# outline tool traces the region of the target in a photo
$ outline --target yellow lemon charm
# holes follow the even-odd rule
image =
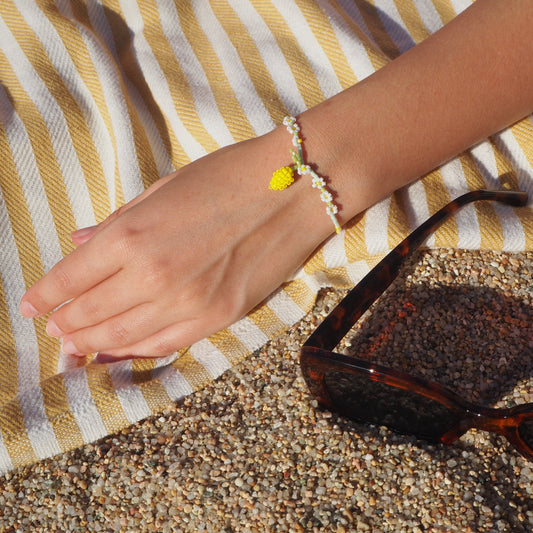
[[[282,190],[286,188],[291,185],[295,181],[293,176],[294,172],[291,167],[282,167],[274,172],[272,178],[270,182],[269,189],[274,190]]]

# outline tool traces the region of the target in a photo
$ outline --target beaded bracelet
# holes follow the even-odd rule
[[[294,166],[285,166],[275,171],[270,182],[269,189],[274,190],[282,190],[291,185],[294,181],[294,174],[295,170],[299,175],[309,174],[312,178],[312,186],[321,192],[320,198],[326,205],[326,211],[334,224],[336,233],[341,232],[341,227],[335,215],[338,213],[338,208],[333,202],[332,194],[327,190],[325,180],[316,173],[309,165],[304,162],[302,146],[303,142],[299,135],[300,129],[294,116],[288,116],[284,118],[283,123],[292,135],[292,143],[298,150],[291,150],[292,158],[294,162]]]

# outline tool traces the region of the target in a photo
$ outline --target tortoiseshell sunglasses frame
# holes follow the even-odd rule
[[[323,406],[334,411],[342,411],[342,406],[335,406],[325,383],[325,377],[328,372],[345,372],[393,387],[413,392],[437,402],[451,411],[461,411],[463,416],[454,427],[435,439],[424,435],[414,435],[423,439],[450,444],[471,428],[475,428],[504,435],[528,460],[533,460],[533,449],[521,437],[518,428],[520,424],[527,420],[533,421],[533,402],[508,409],[488,408],[468,402],[453,392],[437,383],[419,378],[397,370],[369,362],[363,359],[339,354],[332,351],[371,305],[384,293],[397,276],[404,261],[447,219],[465,205],[475,201],[494,201],[517,207],[526,206],[528,197],[526,192],[507,191],[475,190],[463,195],[443,207],[402,241],[351,290],[316,329],[303,345],[300,360],[302,373],[311,392]]]

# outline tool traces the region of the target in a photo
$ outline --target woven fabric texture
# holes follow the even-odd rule
[[[97,365],[62,355],[59,342],[45,334],[45,321],[22,319],[17,309],[24,291],[73,248],[70,232],[99,222],[158,178],[217,148],[270,131],[288,114],[295,115],[363,79],[434,32],[469,5],[466,0],[7,0],[0,2],[0,358],[0,473],[104,437],[156,412],[206,384],[296,322],[312,307],[318,289],[328,285],[351,287],[407,233],[445,203],[470,189],[503,187],[525,190],[533,197],[533,124],[528,118],[488,140],[365,212],[322,246],[293,279],[245,319],[169,358]],[[429,246],[518,251],[533,249],[533,206],[519,210],[485,203],[467,208],[432,236]]]

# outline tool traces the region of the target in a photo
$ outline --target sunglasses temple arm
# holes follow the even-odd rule
[[[383,292],[387,289],[397,276],[404,261],[447,219],[465,205],[478,200],[496,201],[513,206],[526,206],[528,197],[526,192],[504,191],[476,190],[462,195],[442,208],[423,223],[399,244],[366,275],[347,295],[318,327],[303,346],[311,346],[328,350],[332,350],[348,332],[362,315]]]

